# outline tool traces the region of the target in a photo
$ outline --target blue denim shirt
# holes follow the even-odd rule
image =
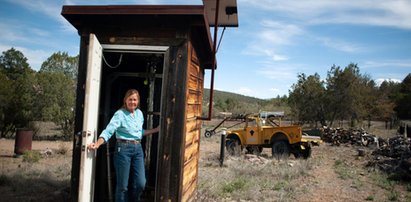
[[[132,113],[123,108],[118,110],[117,110],[106,127],[102,132],[100,136],[107,142],[110,139],[114,132],[116,133],[116,139],[135,140],[141,140],[144,133],[143,127],[144,119],[143,113],[140,109],[136,109],[132,117]]]

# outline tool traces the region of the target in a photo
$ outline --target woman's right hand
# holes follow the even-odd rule
[[[98,149],[100,145],[104,144],[105,140],[104,139],[100,137],[96,142],[92,143],[91,143],[86,147],[90,150],[96,150]]]
[[[98,143],[91,143],[86,147],[90,150],[97,150],[99,147]]]

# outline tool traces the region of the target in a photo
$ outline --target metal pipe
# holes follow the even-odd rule
[[[213,99],[214,80],[214,77],[216,65],[216,50],[217,40],[218,24],[219,6],[219,0],[216,0],[216,8],[214,30],[213,50],[212,65],[210,90],[209,106],[208,117],[198,117],[198,119],[203,120],[207,120],[207,121],[211,120],[212,113]]]

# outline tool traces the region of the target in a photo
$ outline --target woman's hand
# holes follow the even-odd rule
[[[156,126],[158,127],[154,128],[154,133],[158,133],[160,130],[160,126]]]
[[[100,137],[95,143],[91,143],[86,147],[90,150],[96,150],[98,149],[100,145],[104,144],[105,140],[104,139]]]
[[[100,146],[96,143],[91,143],[86,147],[90,150],[97,150],[99,147]]]

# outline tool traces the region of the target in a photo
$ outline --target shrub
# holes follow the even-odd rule
[[[23,154],[23,161],[26,162],[30,163],[34,163],[38,162],[41,158],[41,154],[37,151],[25,151]]]
[[[341,179],[347,179],[352,178],[352,177],[349,166],[343,161],[339,160],[336,160],[334,164],[335,171]]]
[[[70,150],[69,149],[63,142],[59,145],[59,147],[56,152],[57,154],[61,154],[63,155],[68,154],[66,153]]]
[[[237,190],[243,190],[246,186],[247,188],[247,181],[242,177],[238,177],[240,178],[235,178],[235,179],[226,183],[222,186],[222,194],[231,193]]]

